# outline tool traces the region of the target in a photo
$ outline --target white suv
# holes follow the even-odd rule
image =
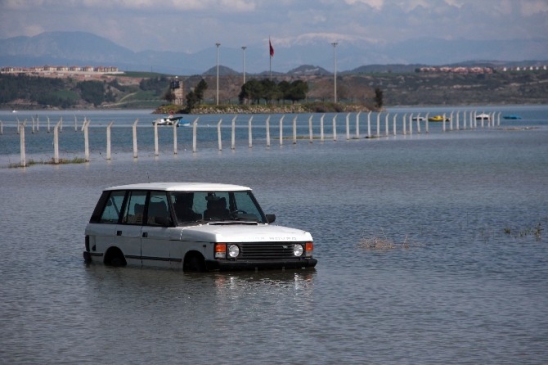
[[[85,231],[85,250],[83,254],[86,262],[102,262],[107,265],[118,266],[132,265],[161,267],[190,271],[302,268],[313,268],[318,261],[312,257],[313,241],[311,234],[302,230],[272,225],[276,215],[265,215],[248,187],[224,184],[200,183],[144,183],[112,187],[103,191]]]

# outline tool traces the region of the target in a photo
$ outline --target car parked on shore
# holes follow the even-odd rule
[[[225,184],[203,183],[144,183],[110,187],[104,190],[85,230],[85,250],[83,254],[85,261],[89,263],[97,262],[113,266],[123,266],[130,265],[169,268],[187,271],[284,269],[314,268],[318,261],[313,258],[313,240],[310,233],[302,230],[274,225],[275,215],[264,213],[249,187]]]

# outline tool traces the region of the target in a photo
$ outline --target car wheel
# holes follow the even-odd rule
[[[205,264],[203,258],[197,255],[192,255],[185,260],[183,270],[186,272],[204,272],[205,270]]]

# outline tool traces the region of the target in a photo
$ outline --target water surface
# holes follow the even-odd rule
[[[339,140],[333,140],[265,145],[259,131],[253,149],[247,146],[247,117],[243,118],[237,149],[216,150],[216,126],[197,153],[182,150],[173,156],[168,135],[160,156],[154,157],[150,143],[136,161],[131,157],[131,141],[120,143],[121,149],[110,162],[101,157],[98,147],[89,164],[37,165],[26,168],[0,168],[1,221],[0,260],[0,362],[25,364],[124,363],[193,363],[249,364],[348,363],[371,364],[543,364],[548,362],[548,249],[545,230],[548,220],[548,109],[519,107],[519,113],[529,118],[493,128],[445,132],[438,125],[429,133],[375,139],[344,139],[344,116],[339,117]],[[82,261],[83,231],[103,187],[145,181],[211,181],[251,186],[266,212],[277,214],[277,223],[309,230],[315,239],[316,270],[305,271],[186,274],[180,272],[135,268],[110,268],[99,265],[86,266]],[[367,248],[363,241],[374,237],[391,243],[391,247]],[[130,126],[138,112],[99,114],[106,121],[122,114]],[[7,149],[8,132],[5,126],[0,145]],[[309,132],[307,122],[302,123],[303,135]],[[47,141],[47,133],[41,129],[39,137]],[[18,160],[17,152],[8,152],[12,159]]]

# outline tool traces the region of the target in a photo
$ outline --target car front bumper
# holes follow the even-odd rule
[[[308,259],[290,260],[213,260],[206,260],[205,262],[207,270],[231,271],[236,270],[273,270],[290,269],[313,268],[317,265],[317,260],[312,258],[306,258]]]

